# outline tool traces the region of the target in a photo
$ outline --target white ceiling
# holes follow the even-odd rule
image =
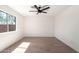
[[[16,11],[17,12],[24,16],[31,15],[36,15],[36,12],[30,12],[28,11],[34,10],[36,9],[31,8],[31,5],[9,5],[9,7],[10,7]],[[43,14],[43,13],[37,15],[51,15],[55,16],[56,15],[63,11],[69,7],[71,6],[68,5],[50,5],[50,9],[47,10],[47,14]]]

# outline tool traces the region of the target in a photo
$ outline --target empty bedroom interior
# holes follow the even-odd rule
[[[79,6],[77,5],[49,5],[50,8],[44,11],[48,12],[46,13],[41,13],[37,14],[36,12],[30,12],[28,11],[37,10],[33,8],[32,9],[31,5],[13,5],[15,6],[11,5],[0,5],[0,10],[11,15],[12,15],[16,17],[16,29],[15,31],[1,32],[0,35],[0,52],[3,53],[23,53],[27,52],[34,53],[74,53],[79,52],[79,25],[78,27],[79,23]]]

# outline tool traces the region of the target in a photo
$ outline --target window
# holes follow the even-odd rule
[[[9,14],[0,10],[0,33],[5,32],[11,31],[15,31],[16,29],[16,17]]]

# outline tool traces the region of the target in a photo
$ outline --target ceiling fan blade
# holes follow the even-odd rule
[[[33,6],[31,6],[31,8],[36,8]]]
[[[33,6],[38,10],[39,10],[38,6],[36,5]]]
[[[39,13],[40,12],[37,12],[37,16]]]
[[[47,8],[42,9],[42,11],[45,10],[49,9],[51,7],[47,7]]]
[[[41,12],[44,13],[48,13],[46,12]]]
[[[39,12],[37,11],[28,11],[31,12]]]
[[[46,5],[42,6],[42,8],[44,8],[48,6],[49,5]]]

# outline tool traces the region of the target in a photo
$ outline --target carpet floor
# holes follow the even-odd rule
[[[58,38],[52,37],[26,37],[22,39],[10,46],[2,51],[2,53],[76,53],[76,51],[71,48],[57,39]]]

